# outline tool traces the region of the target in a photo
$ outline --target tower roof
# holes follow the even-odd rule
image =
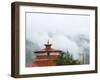
[[[46,53],[51,52],[61,52],[61,50],[57,50],[50,47],[53,45],[49,43],[49,39],[47,42],[47,44],[45,44],[45,48],[37,51],[34,51],[34,53],[45,53],[48,52]]]
[[[36,51],[33,52],[35,53],[40,53],[53,52],[61,52],[61,50],[57,50],[52,48],[46,48]]]

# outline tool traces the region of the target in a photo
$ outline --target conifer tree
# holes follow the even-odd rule
[[[65,52],[61,52],[61,53],[57,62],[57,65],[75,65],[80,64],[80,61],[79,60],[75,60],[73,57],[73,55],[69,53],[69,51]]]

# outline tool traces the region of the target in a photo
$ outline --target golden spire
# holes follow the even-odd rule
[[[46,44],[45,43],[46,48],[51,48],[52,44],[51,45],[49,39]]]
[[[49,44],[49,40],[48,39],[47,44]]]

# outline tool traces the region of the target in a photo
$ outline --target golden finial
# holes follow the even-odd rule
[[[47,44],[49,44],[49,40],[48,39]]]
[[[50,40],[48,40],[46,44],[45,43],[46,48],[51,48],[52,43],[51,45],[50,43]]]

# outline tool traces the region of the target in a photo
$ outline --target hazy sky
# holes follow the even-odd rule
[[[26,39],[31,41],[37,44],[42,48],[44,47],[44,43],[46,43],[49,38],[50,40],[53,45],[52,47],[57,49],[64,50],[64,51],[68,50],[72,53],[74,54],[74,51],[76,54],[79,50],[79,47],[78,47],[76,42],[75,41],[70,39],[71,38],[75,39],[74,38],[79,35],[83,35],[89,39],[90,24],[89,20],[90,18],[89,16],[77,15],[65,15],[49,14],[33,13],[27,13],[26,16]]]

